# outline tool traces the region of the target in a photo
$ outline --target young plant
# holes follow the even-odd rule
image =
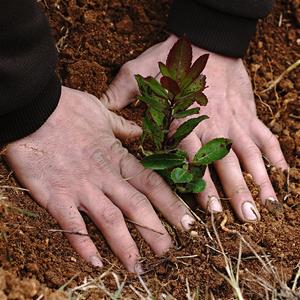
[[[205,89],[206,77],[201,74],[208,60],[208,54],[202,55],[192,64],[192,47],[189,41],[185,38],[181,38],[174,45],[170,51],[165,64],[159,61],[159,68],[162,76],[159,83],[155,78],[149,76],[145,78],[140,75],[135,76],[140,92],[138,99],[147,105],[147,110],[143,122],[142,149],[145,156],[141,162],[144,167],[155,170],[178,192],[187,192],[198,193],[204,190],[205,186],[205,182],[202,178],[204,174],[206,167],[213,162],[222,158],[229,152],[232,144],[229,139],[221,138],[217,138],[212,140],[199,149],[192,161],[188,161],[186,152],[178,149],[180,142],[191,133],[198,124],[209,117],[205,115],[199,115],[200,110],[200,106],[205,106],[208,100],[203,91]],[[183,121],[172,135],[170,133],[170,126],[175,119]],[[145,143],[148,139],[154,147],[150,151],[144,151]],[[198,105],[191,107],[194,104]]]

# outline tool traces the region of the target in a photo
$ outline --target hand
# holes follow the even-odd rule
[[[250,192],[244,180],[240,164],[244,170],[250,173],[260,188],[260,197],[264,205],[268,201],[276,201],[276,195],[269,179],[262,157],[262,152],[274,166],[284,169],[288,167],[276,138],[262,122],[258,119],[251,84],[245,68],[241,59],[235,59],[211,53],[204,72],[207,76],[207,83],[208,87],[205,92],[209,99],[207,107],[201,107],[201,114],[209,115],[210,119],[203,122],[182,142],[181,146],[192,158],[201,145],[216,137],[225,137],[233,140],[233,150],[223,159],[214,163],[225,192],[233,208],[242,221],[257,221],[260,217]],[[129,62],[124,65],[106,93],[101,100],[108,107],[112,106],[122,108],[132,101],[137,93],[137,86],[133,78],[133,74],[150,75],[155,76],[160,73],[157,65],[159,61],[165,62],[168,52],[177,39],[174,35],[165,41],[149,49],[136,59]],[[210,177],[209,171],[207,171],[204,178],[207,182],[207,186],[204,192],[200,193],[197,197],[202,208],[212,211],[221,211],[222,209],[217,191]],[[194,59],[209,51],[193,47]]]
[[[6,153],[6,158],[21,183],[28,188],[32,196],[39,204],[47,209],[58,222],[63,230],[78,233],[87,234],[86,226],[79,211],[85,212],[99,228],[113,251],[119,258],[129,271],[142,271],[138,263],[139,251],[127,228],[124,218],[125,216],[137,225],[137,229],[157,254],[163,254],[171,245],[171,239],[154,210],[153,205],[174,225],[188,229],[193,220],[186,208],[157,174],[149,170],[145,170],[136,158],[123,148],[121,142],[115,137],[121,138],[140,136],[141,130],[138,126],[107,110],[99,100],[92,95],[63,87],[59,105],[43,126],[31,135],[8,145]],[[88,235],[67,234],[68,239],[76,251],[87,261],[96,266],[102,266],[100,256],[94,244]]]

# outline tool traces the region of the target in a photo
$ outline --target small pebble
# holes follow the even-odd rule
[[[198,236],[198,232],[193,230],[190,232],[190,234],[193,238],[194,237]]]

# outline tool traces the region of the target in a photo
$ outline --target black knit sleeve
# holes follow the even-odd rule
[[[10,0],[8,1],[0,1],[0,145],[19,139],[37,130],[47,119],[57,106],[61,90],[61,85],[55,73],[55,69],[57,61],[57,53],[50,32],[46,18],[40,10],[35,0]]]
[[[248,47],[250,40],[256,29],[256,24],[258,19],[267,15],[270,11],[273,4],[273,0],[228,0],[224,1],[218,0],[174,0],[170,10],[169,24],[170,30],[174,33],[180,36],[186,34],[189,39],[196,45],[207,50],[228,56],[237,57],[242,57]]]

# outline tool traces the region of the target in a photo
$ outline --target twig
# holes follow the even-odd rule
[[[196,255],[182,256],[177,256],[176,259],[186,259],[199,257],[199,255],[195,254]]]
[[[52,229],[38,228],[33,226],[20,224],[15,223],[11,223],[8,222],[4,223],[3,224],[11,226],[18,226],[30,229],[41,229],[46,231],[55,233],[56,232],[60,232],[70,234],[85,236],[89,236],[89,234],[87,233],[83,233],[75,231],[64,230],[60,229]]]
[[[163,235],[165,234],[152,228],[148,227],[144,225],[142,225],[136,222],[129,219],[125,218],[125,222],[126,221],[135,225],[151,231],[152,231],[161,235]]]
[[[0,189],[10,189],[24,191],[29,192],[29,190],[24,188],[12,186],[6,185],[0,185]]]
[[[299,264],[298,271],[297,271],[293,284],[292,289],[293,293],[296,289],[297,285],[300,275],[300,262]]]
[[[237,232],[236,230],[232,230],[228,228],[225,226],[228,220],[228,218],[226,214],[224,214],[224,217],[220,224],[221,229],[226,232],[231,233],[232,233],[236,234]]]
[[[281,75],[276,78],[278,79],[276,79],[271,83],[269,87],[262,91],[262,93],[269,91],[277,86],[277,85],[284,77],[285,76],[300,65],[300,59],[298,59],[295,63],[289,66],[285,71],[281,73]]]

